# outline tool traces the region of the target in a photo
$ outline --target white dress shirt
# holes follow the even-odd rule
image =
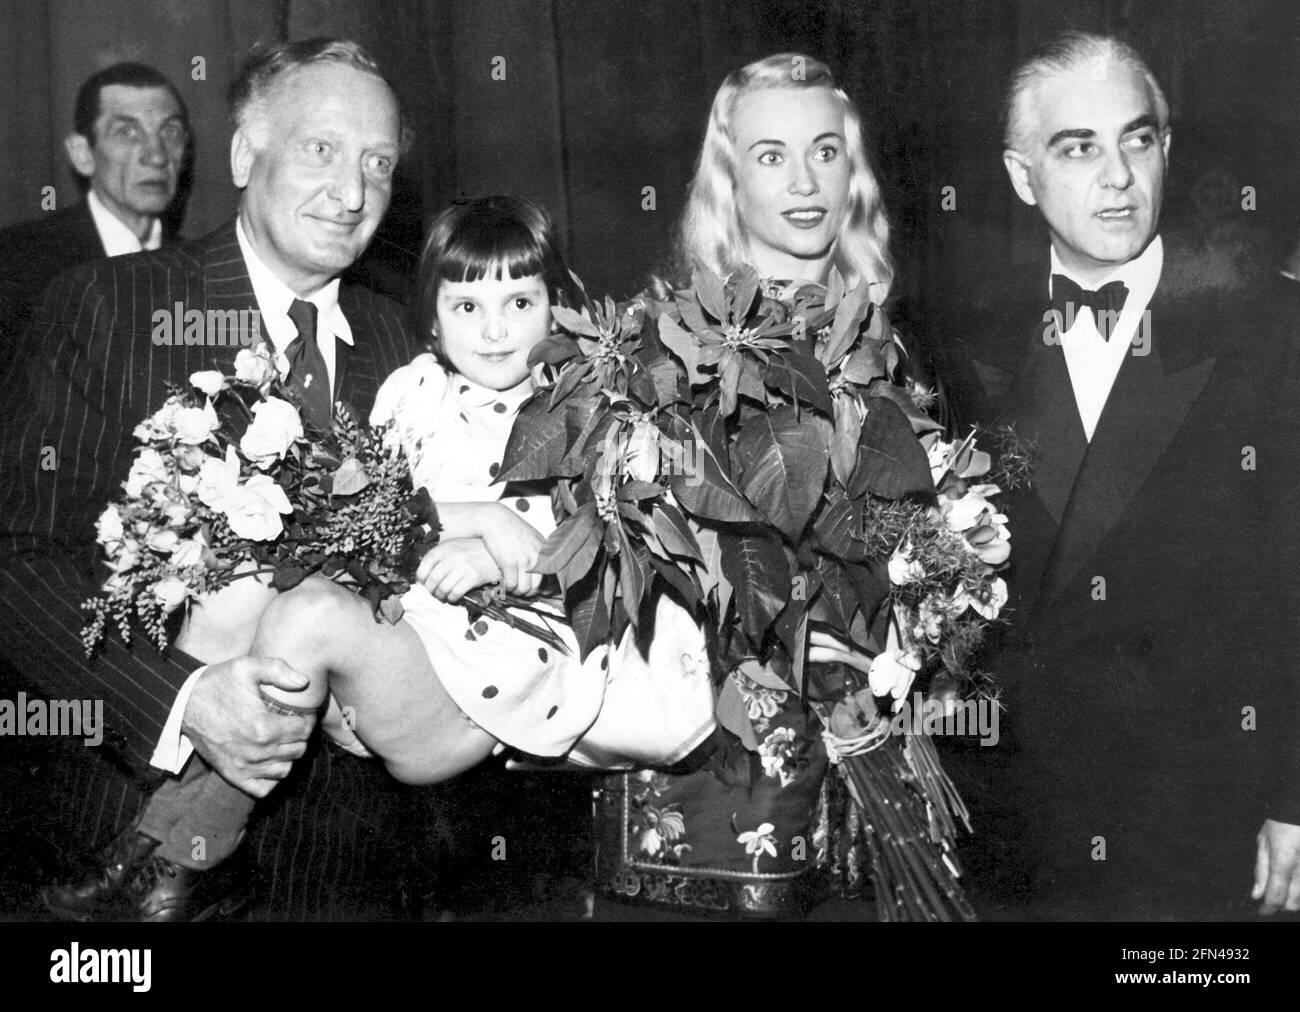
[[[257,255],[248,241],[241,222],[236,223],[236,235],[249,275],[260,314],[260,329],[274,349],[276,366],[282,377],[287,376],[289,368],[285,350],[298,335],[296,326],[288,316],[288,310],[297,296]],[[354,343],[351,329],[338,303],[339,280],[337,278],[305,299],[317,307],[317,343],[326,364],[332,389],[336,378],[336,338],[350,346]],[[155,767],[179,774],[193,752],[192,742],[181,731],[182,720],[195,684],[207,667],[201,667],[191,674],[178,693],[150,762]]]
[[[148,236],[143,243],[133,231],[110,211],[92,188],[87,195],[87,202],[96,228],[107,255],[111,257],[157,249],[161,246],[162,232],[161,221],[155,217]]]
[[[1061,324],[1067,328],[1060,337],[1077,406],[1087,439],[1091,441],[1109,394],[1127,355],[1150,353],[1150,322],[1143,323],[1145,314],[1159,281],[1163,265],[1162,239],[1158,235],[1140,256],[1120,267],[1097,283],[1085,283],[1063,266],[1053,246],[1051,253],[1051,274],[1062,274],[1086,289],[1097,289],[1112,281],[1120,281],[1127,287],[1128,293],[1122,312],[1115,324],[1109,342],[1102,338],[1090,310],[1079,308],[1072,321],[1066,320]],[[1049,298],[1052,288],[1049,274]]]

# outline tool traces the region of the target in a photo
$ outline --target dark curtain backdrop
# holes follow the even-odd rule
[[[989,264],[1029,257],[1041,233],[1034,216],[1015,201],[1000,164],[997,120],[1002,80],[1017,56],[1060,27],[1123,33],[1147,54],[1173,105],[1175,130],[1167,225],[1263,257],[1300,235],[1297,102],[1300,91],[1300,4],[1292,0],[858,0],[280,0],[47,0],[0,7],[0,55],[9,84],[0,93],[0,225],[40,214],[41,187],[56,184],[61,202],[76,192],[58,140],[68,131],[75,86],[98,67],[126,57],[151,62],[174,79],[189,105],[197,138],[192,183],[183,215],[183,232],[197,236],[229,216],[236,197],[228,178],[224,91],[243,53],[254,40],[336,33],[363,41],[392,69],[417,132],[417,150],[401,169],[392,212],[361,268],[377,286],[401,293],[417,250],[423,221],[445,201],[464,195],[510,190],[544,201],[559,222],[574,266],[594,290],[630,295],[663,257],[683,198],[711,95],[727,71],[761,55],[794,48],[826,59],[861,106],[888,202],[900,271],[896,314],[923,344],[940,341],[935,324],[958,286]],[[1256,212],[1241,209],[1244,186],[1255,187]],[[942,209],[944,187],[955,189],[956,208]],[[645,187],[654,187],[654,210],[643,209]],[[197,79],[194,57],[204,57],[204,79]]]

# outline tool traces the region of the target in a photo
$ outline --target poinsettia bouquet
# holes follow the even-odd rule
[[[552,481],[561,522],[542,550],[538,571],[556,574],[582,652],[651,620],[655,595],[670,590],[705,618],[717,661],[719,722],[760,757],[764,770],[793,763],[798,743],[760,740],[751,703],[757,691],[795,692],[821,716],[830,748],[857,757],[887,741],[888,719],[919,676],[948,695],[988,691],[973,662],[985,625],[996,618],[1007,597],[999,572],[1010,552],[1006,519],[991,502],[1000,489],[989,477],[991,459],[970,436],[951,442],[928,413],[935,394],[908,376],[905,353],[867,285],[764,284],[750,267],[723,279],[705,269],[666,300],[587,301],[580,311],[556,307],[560,332],[535,347],[531,359],[543,381],[519,414],[497,481]],[[965,815],[927,742],[903,742],[911,779],[922,782],[925,811],[942,802]],[[903,801],[900,768],[872,787],[859,778],[849,786],[875,817]],[[813,642],[837,644],[854,663],[810,665]]]
[[[436,515],[426,493],[413,490],[404,454],[385,445],[383,430],[366,428],[347,403],[338,402],[327,433],[306,429],[296,396],[279,376],[265,343],[238,352],[233,377],[215,369],[192,374],[188,389],[173,388],[162,407],[133,430],[139,451],[123,486],[124,498],[108,505],[97,521],[97,536],[111,571],[99,594],[82,605],[90,614],[82,639],[89,656],[103,640],[111,619],[125,643],[138,623],[161,649],[167,645],[167,617],[191,599],[214,592],[247,575],[266,574],[273,588],[287,590],[314,573],[347,583],[371,602],[378,616],[394,622],[401,616],[400,596],[407,590],[422,553],[437,540]]]

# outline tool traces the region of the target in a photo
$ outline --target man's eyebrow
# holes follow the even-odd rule
[[[1096,135],[1094,130],[1083,128],[1076,128],[1074,129],[1066,129],[1058,131],[1050,137],[1047,143],[1047,147],[1051,148],[1060,141],[1064,139],[1093,139]]]
[[[1155,116],[1151,113],[1147,113],[1126,124],[1123,130],[1125,134],[1146,128],[1157,129],[1159,125]]]

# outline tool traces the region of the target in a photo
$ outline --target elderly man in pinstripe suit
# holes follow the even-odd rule
[[[339,274],[362,254],[386,211],[403,138],[397,97],[373,59],[353,43],[315,39],[263,49],[251,59],[232,91],[232,174],[242,193],[237,219],[192,244],[100,262],[61,276],[47,289],[30,325],[27,357],[5,382],[0,511],[0,650],[27,682],[55,698],[103,698],[113,760],[135,772],[148,763],[173,773],[88,879],[50,889],[45,897],[56,914],[83,920],[107,916],[181,921],[208,915],[242,892],[238,861],[219,864],[238,843],[219,832],[233,809],[247,813],[306,751],[315,715],[270,711],[258,689],[264,683],[291,690],[306,684],[288,664],[269,658],[244,657],[205,667],[175,650],[161,656],[144,643],[112,644],[92,662],[82,653],[80,603],[94,592],[93,523],[130,468],[133,426],[162,402],[168,383],[184,384],[194,370],[231,366],[239,346],[159,345],[151,339],[155,310],[258,311],[263,332],[307,404],[325,387],[366,413],[382,378],[409,359],[408,337],[397,306],[364,289],[339,283]],[[178,820],[181,810],[209,813],[213,822]]]

